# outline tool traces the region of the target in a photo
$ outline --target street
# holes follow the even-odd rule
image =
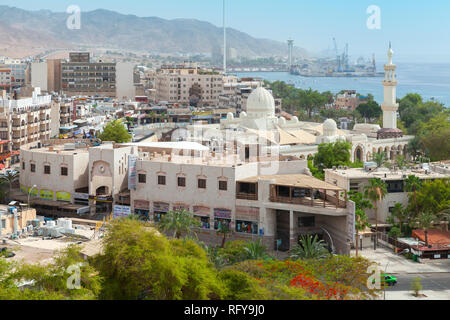
[[[419,274],[390,274],[396,277],[398,282],[395,286],[386,288],[387,291],[410,291],[411,283],[415,277],[421,278],[421,282],[423,290],[442,291],[446,290],[450,293],[450,273],[429,273],[425,274],[421,273]]]

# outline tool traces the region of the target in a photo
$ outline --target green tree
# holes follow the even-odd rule
[[[392,217],[398,221],[399,221],[399,230],[401,234],[402,232],[402,228],[404,221],[406,217],[405,211],[402,204],[400,203],[396,203],[392,210],[391,215]]]
[[[225,289],[214,268],[211,264],[204,250],[192,240],[169,240],[154,229],[142,222],[123,219],[113,220],[109,225],[103,241],[104,245],[102,254],[95,258],[94,263],[104,280],[100,298],[110,300],[197,300],[220,299],[225,295]]]
[[[225,248],[226,240],[233,232],[233,231],[228,224],[224,223],[222,223],[220,227],[217,231],[217,234],[222,235],[222,241],[221,248]]]
[[[386,153],[384,152],[380,152],[382,153],[374,153],[372,157],[372,160],[377,164],[377,168],[378,168],[382,167],[385,162],[386,164],[387,159],[386,157]]]
[[[407,152],[412,156],[414,161],[416,161],[418,156],[419,156],[422,154],[421,150],[420,141],[419,137],[415,136],[408,144],[407,148]]]
[[[450,113],[448,110],[447,112],[442,112],[437,115],[426,122],[422,123],[419,129],[418,136],[420,140],[420,146],[425,150],[432,161],[438,161],[450,159]]]
[[[13,184],[19,180],[19,172],[15,171],[7,171],[6,173],[0,176],[0,179],[8,183],[9,185],[9,193],[11,193],[12,192]]]
[[[423,212],[417,216],[414,220],[414,225],[417,226],[424,231],[425,239],[425,243],[427,247],[428,245],[428,230],[432,229],[434,227],[434,223],[437,217],[431,213],[425,212]]]
[[[359,232],[364,230],[371,225],[368,222],[368,217],[365,211],[367,209],[372,209],[373,207],[372,203],[368,199],[364,198],[363,194],[356,192],[352,191],[348,193],[349,199],[355,203],[355,219],[356,241],[355,247],[356,251],[356,256],[358,256],[359,246]]]
[[[352,147],[350,143],[342,141],[338,141],[338,142],[326,144],[320,144],[318,147],[318,151],[314,158],[314,166],[318,168],[322,173],[325,168],[331,169],[334,166],[350,166],[351,160],[350,162],[351,156],[350,152]]]
[[[188,212],[185,209],[180,211],[171,211],[164,215],[158,225],[161,230],[165,232],[173,232],[173,237],[178,239],[181,238],[182,234],[185,233],[189,235],[195,234],[192,229],[201,226],[201,223],[194,217],[192,213]]]
[[[416,196],[414,202],[410,201],[410,206],[417,203],[417,212],[430,212],[437,216],[450,210],[450,179],[437,179],[433,181],[428,181],[424,182],[418,191],[416,191]]]
[[[302,259],[323,259],[329,256],[330,254],[328,250],[324,241],[318,239],[317,234],[314,238],[310,235],[306,236],[303,236],[295,247],[291,249],[290,253],[290,257],[295,260]]]
[[[260,260],[264,259],[268,257],[267,252],[267,247],[263,244],[261,239],[256,240],[258,241],[252,242],[248,242],[244,247],[244,249],[246,253],[246,258],[250,260]]]
[[[110,122],[104,127],[103,132],[99,135],[99,139],[103,141],[113,141],[117,143],[127,143],[131,141],[132,137],[128,132],[122,122],[118,120],[113,120],[115,121]]]
[[[407,179],[404,181],[405,185],[405,191],[409,192],[413,194],[413,196],[415,207],[415,215],[417,216],[419,213],[419,211],[417,199],[417,191],[421,188],[422,184],[422,182],[419,178],[414,175],[409,175]]]
[[[422,289],[423,288],[421,282],[421,278],[419,277],[415,277],[412,282],[411,285],[411,290],[413,291],[413,295],[416,297],[419,297],[420,293],[420,292]]]
[[[374,178],[376,179],[369,179],[369,185],[364,188],[364,196],[372,201],[375,210],[376,230],[377,232],[378,230],[378,209],[377,205],[378,201],[380,201],[386,196],[387,192],[387,186],[385,182],[378,178]]]
[[[380,106],[376,101],[372,100],[364,104],[359,105],[356,109],[361,115],[363,117],[370,122],[371,120],[375,118],[376,119],[380,117],[382,113],[382,110]]]

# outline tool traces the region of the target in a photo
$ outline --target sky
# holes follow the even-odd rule
[[[350,57],[355,58],[361,55],[367,57],[374,53],[379,57],[385,58],[389,41],[392,41],[397,60],[407,62],[450,62],[450,1],[445,0],[275,0],[227,0],[227,25],[256,37],[277,40],[285,42],[289,38],[294,39],[296,46],[302,47],[313,53],[318,53],[328,49],[334,51],[333,38],[336,38],[339,52],[343,52],[344,46],[348,42]],[[0,0],[0,4],[14,6],[30,10],[48,9],[53,11],[64,12],[69,5],[78,5],[82,11],[90,11],[100,8],[143,17],[155,16],[167,19],[184,18],[191,18],[210,22],[218,26],[222,26],[222,0],[72,0],[68,1],[64,0]],[[371,15],[366,12],[370,5],[376,5],[380,10],[380,29],[369,29],[366,24]]]

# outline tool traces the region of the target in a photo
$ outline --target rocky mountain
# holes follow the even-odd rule
[[[126,15],[102,9],[81,13],[81,28],[77,30],[71,30],[66,27],[66,22],[70,14],[53,12],[47,10],[29,11],[7,6],[0,6],[0,39],[5,40],[4,45],[15,44],[46,47],[62,46],[66,44],[93,46],[108,48],[118,48],[134,50],[144,50],[153,53],[212,53],[221,51],[223,39],[223,29],[210,23],[192,19],[180,19],[168,20],[156,17],[138,17],[134,15]],[[265,39],[257,39],[235,29],[229,28],[228,33],[229,46],[237,55],[246,57],[267,56],[287,56],[287,45],[281,42]],[[305,50],[297,48],[295,54],[300,55],[306,55]]]

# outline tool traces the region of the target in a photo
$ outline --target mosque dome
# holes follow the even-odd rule
[[[234,114],[232,113],[228,113],[227,116],[227,120],[234,120]]]
[[[323,135],[328,137],[337,136],[337,132],[338,130],[336,122],[332,119],[329,119],[325,121],[323,125]]]
[[[241,111],[240,118],[246,118],[247,116],[247,114],[244,110],[242,113]]]
[[[249,96],[247,102],[247,112],[249,116],[254,118],[258,118],[275,117],[275,102],[273,97],[271,93],[267,90],[261,87],[259,87],[252,92]]]

